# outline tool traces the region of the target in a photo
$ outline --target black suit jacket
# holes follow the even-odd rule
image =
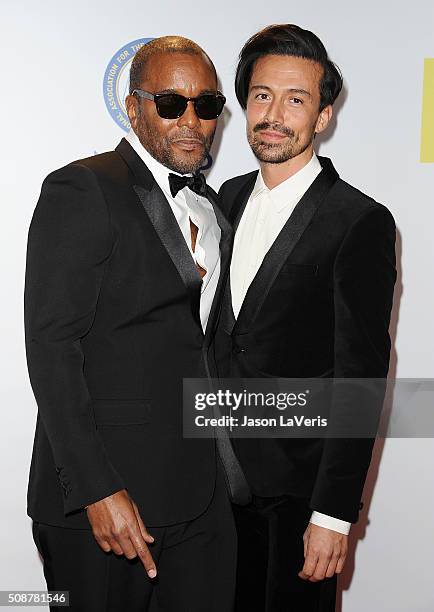
[[[28,488],[28,514],[35,520],[64,527],[91,528],[83,507],[126,487],[148,525],[166,525],[189,520],[203,512],[212,497],[215,480],[215,440],[182,439],[182,377],[204,377],[212,372],[209,350],[221,288],[227,268],[232,237],[232,230],[215,204],[216,194],[207,189],[221,229],[221,275],[205,336],[202,330],[199,313],[201,280],[171,208],[147,167],[124,138],[114,151],[71,163],[47,176],[29,228],[25,286],[25,327],[27,356],[30,380],[39,407]]]
[[[229,278],[227,283],[215,348],[220,377],[355,378],[384,378],[388,372],[390,341],[388,331],[395,279],[395,223],[387,209],[340,179],[329,158],[318,157],[323,169],[298,204],[267,254],[248,291],[236,322],[232,311]],[[290,494],[307,498],[312,509],[352,522],[357,521],[361,495],[371,457],[373,437],[365,439],[234,439],[234,448],[254,493],[265,497]],[[255,184],[257,171],[224,182],[219,194],[222,208],[235,230]],[[330,418],[338,418],[342,407],[338,394],[334,396]],[[383,397],[370,409],[379,417]]]

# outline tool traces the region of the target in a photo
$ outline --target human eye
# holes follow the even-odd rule
[[[261,102],[270,100],[270,96],[268,93],[264,92],[258,92],[254,97],[255,100]]]
[[[301,105],[303,104],[303,100],[299,98],[295,97],[291,97],[289,101],[293,104],[296,105]]]

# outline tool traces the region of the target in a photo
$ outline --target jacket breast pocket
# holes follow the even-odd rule
[[[105,398],[101,399],[95,397],[92,401],[94,416],[97,428],[116,427],[133,427],[141,425],[147,425],[150,421],[150,413],[151,403],[149,399],[144,398],[132,399]]]

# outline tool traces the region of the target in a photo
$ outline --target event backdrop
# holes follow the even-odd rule
[[[213,150],[215,162],[207,180],[217,189],[225,178],[252,170],[256,165],[246,143],[244,117],[233,92],[234,71],[239,48],[252,33],[272,22],[293,22],[317,32],[344,73],[345,88],[337,104],[332,127],[317,143],[320,154],[330,156],[342,177],[390,208],[397,222],[399,272],[391,330],[394,343],[390,375],[404,377],[433,377],[433,348],[434,136],[434,3],[430,0],[407,2],[368,0],[358,3],[335,0],[319,3],[302,1],[268,0],[197,2],[191,0],[148,2],[85,1],[63,2],[48,0],[41,2],[2,0],[0,25],[2,53],[1,133],[2,261],[1,375],[1,506],[0,589],[44,589],[42,567],[31,537],[31,523],[26,514],[26,489],[36,411],[26,369],[23,330],[23,290],[27,231],[45,174],[72,160],[114,148],[125,132],[122,99],[128,83],[128,68],[134,50],[149,38],[175,33],[195,39],[214,59],[228,103]],[[352,529],[350,557],[340,583],[339,610],[346,612],[432,612],[434,608],[433,577],[434,509],[434,444],[432,439],[379,439],[364,494],[365,506],[359,523]]]

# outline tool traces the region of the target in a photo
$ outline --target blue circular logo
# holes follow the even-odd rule
[[[130,128],[130,124],[126,110],[125,103],[125,99],[128,94],[129,88],[129,74],[131,62],[137,51],[145,44],[154,39],[152,38],[141,38],[133,41],[125,45],[115,53],[108,64],[104,75],[103,90],[104,98],[107,109],[113,119],[124,131],[128,132]]]

